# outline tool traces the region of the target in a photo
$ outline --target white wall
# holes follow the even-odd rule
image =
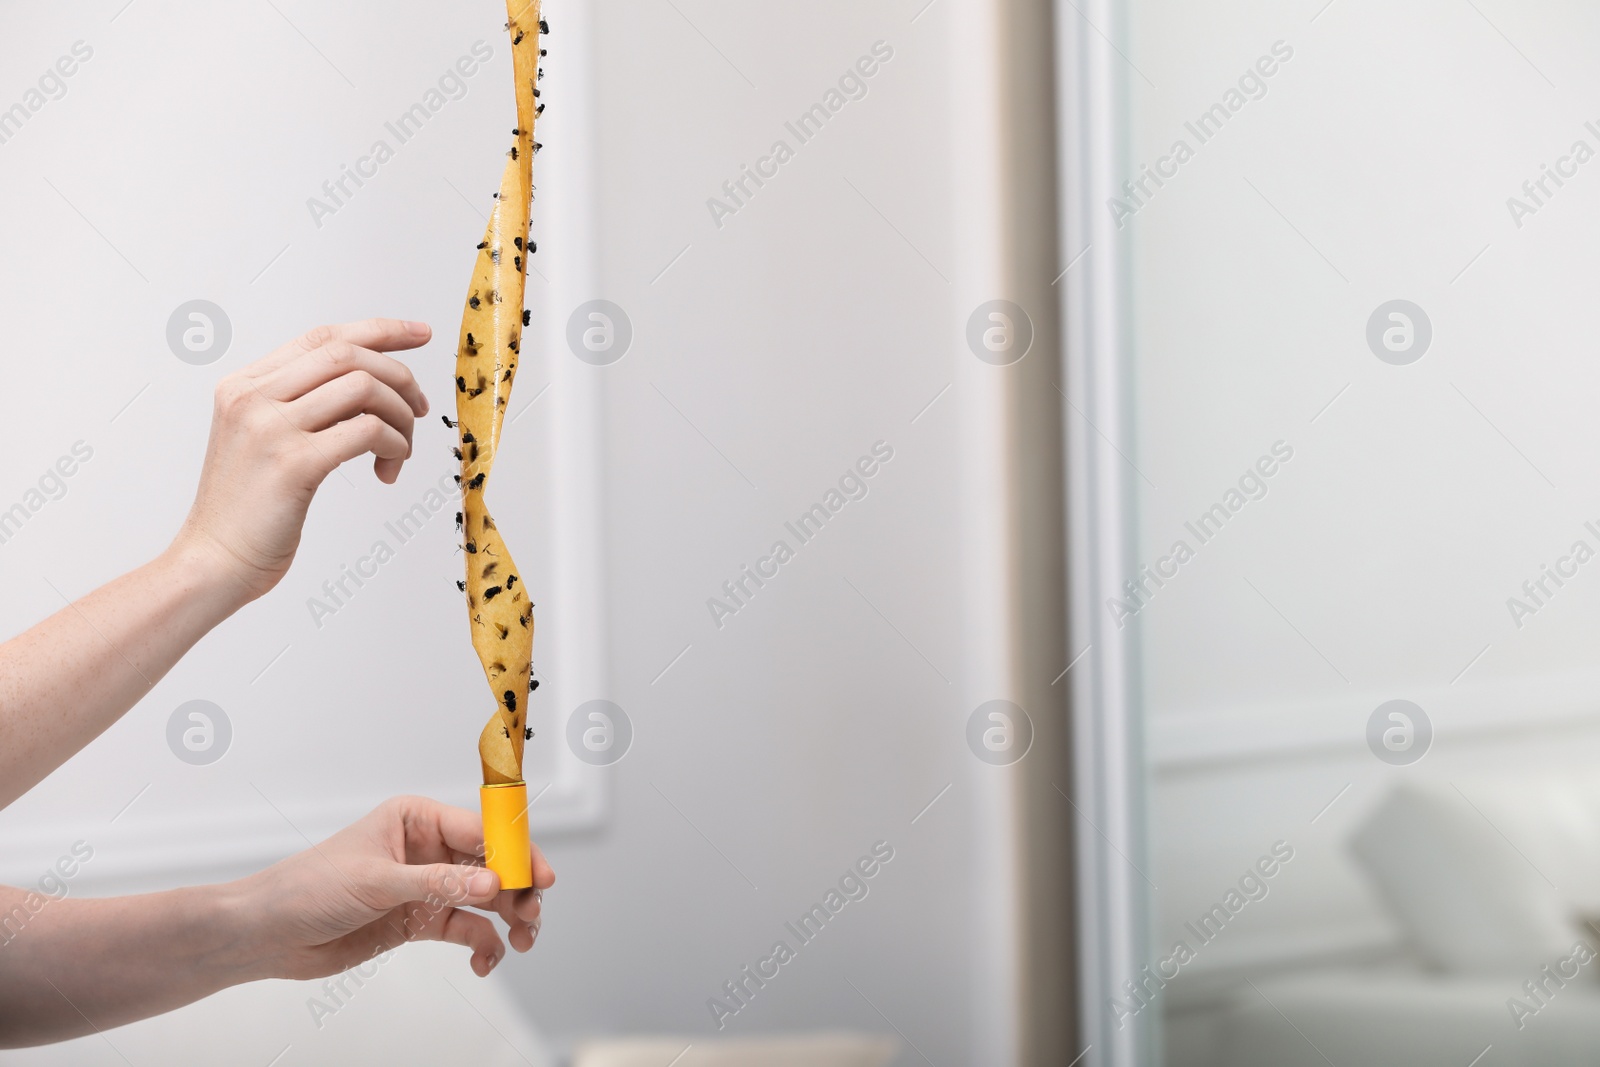
[[[539,746],[559,746],[567,712],[597,696],[626,708],[637,734],[626,760],[584,779],[562,812],[540,815],[558,873],[538,951],[496,974],[558,1040],[604,1032],[713,1033],[705,1002],[881,839],[896,853],[870,890],[728,1027],[729,1034],[819,1027],[898,1030],[935,1062],[972,1062],[979,1018],[1010,1018],[969,976],[978,961],[972,918],[1009,905],[970,857],[999,828],[981,823],[982,795],[1007,775],[967,752],[957,448],[961,389],[940,395],[966,354],[945,277],[956,273],[948,96],[955,4],[750,9],[742,5],[634,0],[595,7],[592,71],[560,3],[554,3],[534,233],[543,246],[529,301],[548,329],[516,396],[520,404],[557,382],[508,436],[495,508],[541,602]],[[347,10],[290,2],[229,7],[135,3],[8,11],[0,43],[0,105],[21,98],[31,78],[82,39],[94,56],[0,151],[0,287],[5,299],[0,500],[7,505],[78,439],[92,444],[94,459],[0,551],[6,633],[27,627],[71,597],[149,558],[179,524],[196,478],[214,380],[315,323],[384,313],[430,320],[440,340],[410,357],[439,412],[450,403],[451,342],[479,217],[455,190],[486,198],[511,116],[500,14],[409,2]],[[0,818],[7,878],[24,879],[78,836],[101,844],[81,891],[103,892],[217,876],[291,850],[383,795],[414,790],[471,801],[482,689],[459,616],[452,522],[442,513],[339,613],[316,627],[305,602],[448,469],[448,434],[435,418],[419,430],[417,458],[393,489],[352,468],[319,496],[299,559],[283,586],[208,638],[123,721]],[[561,448],[601,448],[604,482],[575,490],[605,514],[603,613],[548,603],[562,564],[548,506]],[[895,453],[856,501],[720,630],[705,603],[881,440]],[[339,212],[315,226],[305,203],[480,38],[495,58]],[[879,40],[894,48],[863,99],[849,104],[735,216],[715,226],[705,200],[761,154]],[[577,299],[601,296],[625,307],[636,337],[620,364],[590,369],[553,343]],[[173,307],[200,296],[224,306],[235,328],[232,350],[213,367],[187,367],[167,351],[163,330]],[[233,720],[233,748],[213,767],[186,767],[166,749],[165,722],[177,704],[215,700]],[[606,396],[601,444],[552,434],[553,413],[598,379]],[[582,688],[594,661],[551,618],[605,619],[609,682]],[[584,166],[592,166],[597,245],[582,246],[582,201]],[[593,126],[564,118],[562,85],[575,102],[593,84]],[[597,291],[568,294],[594,255]],[[317,1063],[314,1035],[295,1054]],[[559,772],[548,748],[538,773]]]

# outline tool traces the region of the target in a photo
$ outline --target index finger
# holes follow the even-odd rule
[[[428,402],[412,370],[405,364],[392,356],[345,342],[330,343],[257,378],[262,392],[270,398],[287,403],[302,401],[321,387],[352,372],[364,371],[390,388],[406,402],[414,416],[420,418],[429,410]]]
[[[259,376],[277,369],[294,359],[336,340],[343,340],[360,347],[382,352],[411,350],[427,344],[432,338],[431,328],[424,323],[384,318],[371,318],[355,322],[320,326],[314,328],[245,369],[245,374]]]
[[[441,847],[461,858],[463,862],[482,862],[484,846],[481,818],[476,812],[444,804],[429,797],[407,796],[396,798],[406,835],[406,848],[409,857],[414,852],[430,854]]]
[[[431,328],[425,323],[383,318],[370,318],[361,321],[314,328],[298,340],[305,351],[312,351],[333,340],[344,340],[358,346],[378,351],[402,351],[421,347],[432,338]]]

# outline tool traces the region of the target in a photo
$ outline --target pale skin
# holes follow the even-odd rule
[[[279,583],[293,561],[310,502],[323,481],[338,465],[370,454],[378,480],[393,484],[411,451],[414,422],[428,413],[428,403],[409,368],[389,353],[418,348],[432,337],[428,326],[390,319],[316,329],[219,383],[205,463],[194,505],[170,547],[152,562],[92,592],[0,647],[0,808],[20,797],[120,718],[207,632]],[[501,892],[497,876],[481,867],[482,833],[478,815],[421,798],[394,799],[318,846],[236,882],[126,898],[57,900],[29,909],[27,889],[0,889],[0,1048],[59,1041],[169,1011],[232,985],[265,978],[309,979],[335,975],[407,940],[443,940],[471,949],[471,970],[485,977],[506,953],[493,922],[468,907],[499,914],[513,949],[528,952],[539,931],[542,893],[555,875],[535,846],[532,889]],[[4,925],[21,905],[28,918]]]

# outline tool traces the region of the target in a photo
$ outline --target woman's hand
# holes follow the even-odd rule
[[[39,901],[39,893],[0,886],[0,910],[14,918],[0,939],[0,1049],[33,1045],[89,1034],[175,1009],[234,985],[264,978],[311,979],[341,973],[409,940],[441,940],[471,947],[473,972],[485,977],[504,956],[504,946],[489,919],[464,907],[496,911],[507,924],[513,948],[530,950],[540,928],[541,891],[554,884],[554,874],[536,847],[532,852],[534,888],[501,892],[496,875],[474,864],[483,844],[478,815],[421,798],[401,797],[386,802],[362,820],[314,847],[240,881],[136,896]]]
[[[478,865],[484,846],[479,815],[417,796],[389,799],[369,815],[310,850],[291,857],[234,885],[245,931],[245,955],[260,962],[261,971],[251,976],[309,980],[342,972],[410,940],[441,940],[471,948],[471,967],[478,976],[487,976],[506,954],[493,922],[465,907],[496,912],[506,923],[512,947],[523,953],[532,948],[540,928],[542,891],[555,883],[554,873],[536,846],[532,851],[534,888],[501,892],[497,875]]]
[[[219,382],[204,468],[196,499],[176,544],[199,552],[237,579],[240,595],[247,600],[261,596],[281,580],[293,560],[311,499],[325,478],[345,461],[371,452],[378,479],[393,484],[411,451],[414,420],[427,414],[429,405],[409,367],[385,353],[421,347],[432,337],[430,327],[420,323],[377,319],[316,329]]]

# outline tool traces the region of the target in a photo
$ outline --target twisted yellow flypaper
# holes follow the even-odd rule
[[[535,120],[543,105],[537,104],[541,34],[547,31],[537,0],[507,0],[508,28],[512,41],[517,127],[473,273],[463,316],[456,363],[457,409],[461,464],[463,549],[466,566],[465,588],[473,644],[498,707],[480,734],[479,751],[485,785],[521,782],[534,627],[533,607],[525,585],[487,507],[486,493],[519,360],[527,314],[523,311],[528,258],[536,248],[529,240],[532,158],[539,146],[534,139]]]

